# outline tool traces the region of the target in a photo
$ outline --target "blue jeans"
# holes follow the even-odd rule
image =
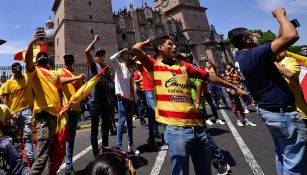
[[[198,175],[211,175],[211,159],[210,148],[205,127],[181,127],[166,125],[166,129],[164,134],[165,140],[169,147],[169,152],[172,165],[172,175],[189,175],[189,157],[191,154],[192,161],[194,166],[195,174]]]
[[[138,114],[140,118],[140,123],[142,124],[146,123],[145,119],[146,111],[146,99],[145,92],[141,90],[137,90],[137,95],[140,100],[141,100],[141,104],[138,107]]]
[[[18,117],[21,118],[23,133],[25,141],[25,148],[27,152],[27,154],[30,160],[34,160],[34,150],[33,146],[32,131],[32,110],[31,108],[27,108],[18,112],[17,113]]]
[[[127,99],[118,98],[118,118],[119,118],[117,130],[117,143],[116,147],[118,148],[122,148],[122,139],[123,129],[125,122],[125,118],[127,122],[128,146],[129,145],[133,145],[133,129],[132,118],[134,111],[136,103],[134,101],[126,100]]]
[[[211,83],[210,84],[209,82],[208,87],[210,91],[211,96],[212,95],[215,102],[215,106],[217,107],[219,106],[219,102],[218,98],[219,96],[222,100],[226,108],[229,108],[229,106],[224,95],[221,87]]]
[[[12,139],[8,137],[0,137],[0,151],[4,153],[4,157],[8,163],[12,174],[20,174],[25,173],[25,172],[27,169],[26,165],[24,164],[23,160],[11,141]]]
[[[290,112],[280,113],[272,112],[257,108],[257,113],[263,120],[267,126],[273,139],[275,146],[275,159],[276,163],[277,175],[307,175],[307,155],[306,151],[307,135],[307,128],[305,124],[302,120],[297,112]]]
[[[158,125],[155,119],[155,106],[154,95],[153,91],[145,91],[146,100],[148,108],[148,118],[149,134],[149,139],[154,139],[154,133],[157,132],[158,132]]]
[[[70,169],[73,168],[73,161],[72,163],[73,152],[75,139],[77,126],[79,117],[80,117],[80,112],[74,111],[68,111],[68,127],[69,137],[69,141],[66,142],[66,169]]]
[[[208,141],[210,146],[212,161],[212,163],[223,161],[225,161],[224,157],[220,149],[216,143],[211,135],[212,134],[210,134],[207,132]]]

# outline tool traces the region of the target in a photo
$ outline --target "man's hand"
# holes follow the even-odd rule
[[[126,48],[122,49],[120,52],[119,50],[119,55],[122,56],[128,52],[128,50],[129,49]]]
[[[281,16],[285,16],[286,14],[286,10],[283,8],[276,8],[278,9],[274,9],[272,12],[273,16],[276,18],[280,17]]]
[[[142,102],[142,100],[138,99],[137,102],[137,106],[140,106]]]
[[[30,42],[31,45],[32,43],[32,45],[40,41],[40,39],[41,35],[40,35],[36,33],[35,33],[32,38]]]
[[[200,105],[198,101],[198,104],[196,101],[195,103],[195,107],[198,109]]]
[[[95,42],[99,40],[100,38],[100,36],[99,35],[95,35],[94,40]]]
[[[86,78],[85,74],[81,73],[83,74],[81,74],[77,76],[79,80],[80,79],[84,80]]]
[[[238,88],[234,91],[244,100],[249,100],[249,96],[247,92],[239,88]]]
[[[150,47],[152,45],[152,41],[154,41],[150,38],[148,39],[144,42],[145,46],[144,44],[145,47]]]
[[[132,161],[130,159],[126,159],[128,165],[128,169],[129,169],[131,175],[136,175],[136,171],[134,167],[133,166]]]
[[[18,118],[17,114],[15,112],[12,116],[12,120],[16,121]]]

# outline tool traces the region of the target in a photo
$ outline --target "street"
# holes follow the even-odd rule
[[[224,109],[218,110],[220,118],[226,121],[228,125],[223,125],[215,124],[207,128],[219,146],[223,151],[226,161],[231,167],[231,174],[236,175],[259,175],[263,174],[268,175],[275,175],[274,152],[273,142],[265,125],[257,114],[255,108],[251,107],[251,113],[247,114],[247,117],[259,126],[255,127],[248,126],[242,127],[237,126],[234,114],[230,111],[222,110]],[[153,152],[146,150],[146,143],[148,134],[148,130],[141,127],[139,120],[134,120],[134,128],[133,132],[134,138],[134,144],[138,147],[142,154],[138,156],[133,156],[133,162],[138,175],[155,175],[159,174],[164,175],[171,174],[171,165],[169,155],[166,150],[164,150]],[[85,127],[78,130],[75,143],[74,158],[74,167],[76,171],[76,174],[85,174],[84,170],[89,163],[94,160],[90,142],[90,127]],[[123,136],[123,150],[127,151],[127,136],[125,132]],[[116,136],[110,136],[109,146],[115,146],[116,142]],[[63,164],[57,174],[64,175],[65,173],[65,160]],[[194,174],[192,162],[190,160],[190,174]],[[85,123],[89,124],[90,120],[78,123],[81,125]],[[212,165],[212,173],[217,174],[216,170]],[[164,128],[160,127],[160,132],[162,132]],[[161,144],[161,139],[156,140]],[[98,139],[102,139],[100,134]],[[210,116],[210,110],[207,110],[209,114]]]

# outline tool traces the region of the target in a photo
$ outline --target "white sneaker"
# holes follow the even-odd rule
[[[217,118],[216,123],[222,124],[220,125],[224,125],[227,124],[220,119],[218,119]]]
[[[244,126],[240,120],[237,120],[237,125],[241,127],[243,127]]]
[[[140,153],[140,151],[133,146],[135,145],[128,145],[128,152],[131,152],[135,154],[135,155],[139,155]]]
[[[249,121],[246,121],[246,125],[249,125],[255,127],[258,125]]]
[[[244,112],[246,114],[250,113],[251,112],[247,109],[245,109]]]
[[[213,125],[212,121],[209,119],[207,121],[206,119],[206,124],[211,125]]]

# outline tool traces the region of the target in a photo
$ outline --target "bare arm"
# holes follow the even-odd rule
[[[208,81],[214,84],[218,85],[235,90],[235,92],[245,100],[249,99],[248,93],[232,84],[214,75],[209,73]]]
[[[195,105],[198,109],[200,101],[200,100],[202,89],[202,84],[200,83],[196,88],[196,96]]]
[[[271,43],[271,48],[274,54],[275,55],[276,55],[283,51],[287,49],[299,39],[299,37],[298,33],[296,29],[291,22],[287,19],[286,14],[286,12],[284,8],[278,8],[280,9],[275,9],[272,13],[275,18],[276,18],[280,25],[280,37],[275,40]]]
[[[30,42],[27,50],[25,55],[26,69],[27,71],[32,72],[34,69],[35,65],[33,61],[33,47],[34,43],[38,41],[39,39],[38,35],[36,34],[35,34]]]
[[[152,41],[152,39],[149,39],[143,42],[137,43],[134,45],[133,45],[132,49],[137,59],[141,59],[145,57],[146,53],[143,50],[144,47],[147,47],[151,45]]]
[[[60,77],[60,83],[63,84],[68,84],[76,80],[83,79],[85,78],[85,75],[83,74],[81,74],[78,76],[67,78],[66,78],[63,76]]]
[[[295,74],[293,73],[289,70],[278,63],[276,62],[274,62],[274,63],[279,71],[282,75],[289,79],[293,78]]]
[[[86,47],[85,53],[87,60],[90,65],[94,63],[94,60],[92,54],[91,56],[91,51],[93,48],[93,47],[97,41],[98,41],[100,37],[99,35],[95,35],[95,38],[94,39],[87,48]]]

